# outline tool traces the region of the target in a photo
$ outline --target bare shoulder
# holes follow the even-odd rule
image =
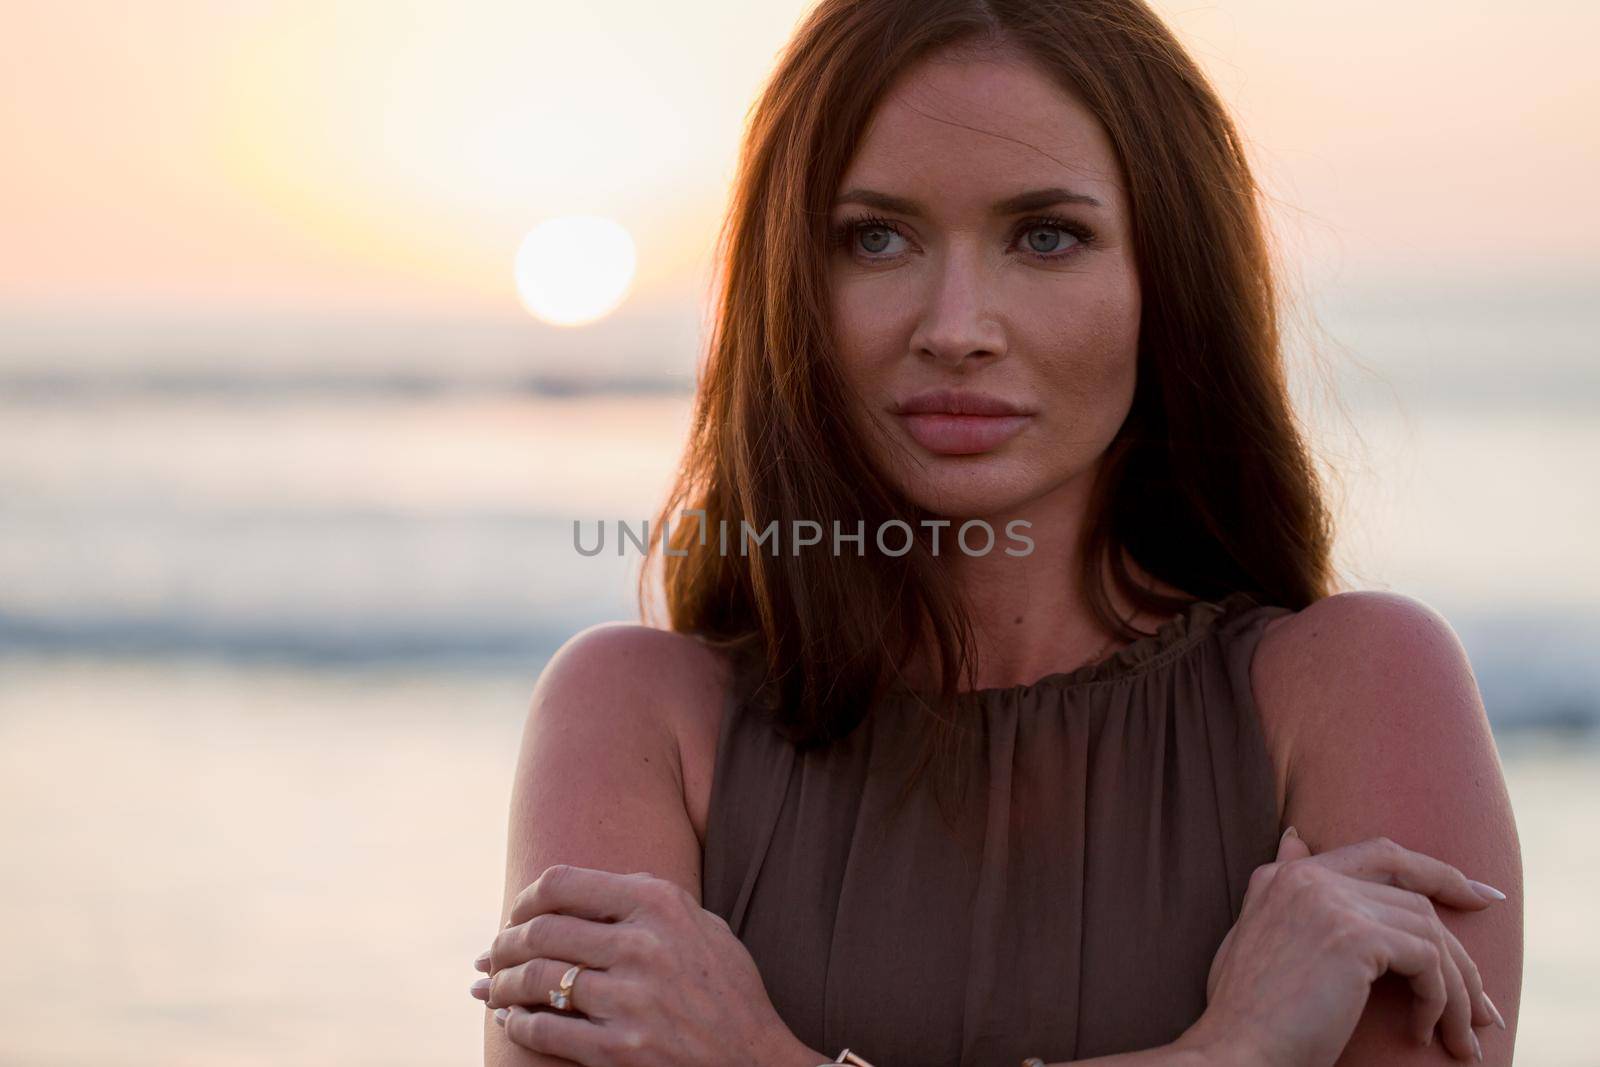
[[[1440,918],[1467,950],[1512,1029],[1479,1030],[1487,1063],[1509,1063],[1519,1001],[1522,963],[1522,868],[1517,831],[1492,731],[1465,649],[1450,624],[1434,609],[1413,597],[1384,591],[1357,591],[1332,595],[1277,621],[1258,646],[1251,672],[1256,701],[1285,770],[1286,789],[1283,822],[1294,826],[1315,854],[1379,836],[1443,861],[1506,892],[1508,899],[1482,912],[1440,908]],[[1422,1052],[1403,1043],[1409,992],[1380,981],[1340,1064],[1421,1062]]]
[[[640,744],[651,746],[669,761],[697,839],[703,842],[717,735],[731,671],[726,656],[691,635],[632,623],[612,622],[593,625],[570,638],[551,659],[540,678],[538,687],[547,689],[560,694],[557,703],[606,718],[609,731],[625,731]]]
[[[1414,597],[1386,591],[1348,591],[1328,596],[1297,612],[1277,618],[1267,625],[1251,665],[1252,685],[1266,727],[1289,762],[1297,750],[1310,743],[1326,744],[1365,725],[1382,730],[1405,729],[1386,700],[1362,698],[1403,685],[1444,686],[1453,698],[1440,713],[1481,717],[1481,703],[1473,714],[1477,693],[1464,650],[1451,626],[1438,612]]]
[[[682,707],[723,691],[726,684],[726,663],[719,653],[692,636],[635,623],[609,622],[588,627],[565,642],[552,658],[539,678],[539,687],[557,687],[574,698],[587,691],[616,709],[626,700],[628,708],[647,708],[658,714],[649,717],[655,724],[676,730],[677,723],[670,721]]]
[[[625,872],[648,871],[673,880],[699,897],[700,838],[685,795],[685,765],[680,755],[680,738],[691,709],[719,693],[720,658],[695,639],[676,633],[630,623],[604,623],[585,629],[565,642],[541,672],[531,696],[512,790],[507,870],[507,901],[553,862]]]

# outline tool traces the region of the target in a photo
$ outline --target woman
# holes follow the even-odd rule
[[[535,689],[514,792],[503,929],[481,959],[488,1064],[762,1064],[995,1065],[1019,1063],[1360,1065],[1511,1061],[1521,970],[1521,877],[1515,828],[1480,698],[1454,632],[1426,606],[1400,595],[1331,591],[1330,527],[1286,392],[1268,247],[1239,137],[1194,64],[1138,0],[823,0],[796,35],[752,115],[723,246],[719,309],[680,479],[660,518],[675,520],[664,561],[671,629],[612,624],[579,633],[553,658]]]

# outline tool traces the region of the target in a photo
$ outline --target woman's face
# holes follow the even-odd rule
[[[1125,419],[1134,393],[1140,298],[1120,171],[1106,133],[1089,111],[1024,60],[1004,58],[966,59],[946,54],[925,59],[896,82],[877,109],[839,187],[831,220],[836,241],[827,252],[834,334],[843,375],[854,393],[852,416],[871,442],[876,464],[918,505],[940,515],[963,518],[1003,516],[1089,475]],[[920,414],[901,413],[917,396],[945,390],[997,399],[1019,408],[1018,416],[937,414],[958,405],[934,397]]]

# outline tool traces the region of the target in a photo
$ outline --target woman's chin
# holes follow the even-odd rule
[[[1028,501],[1037,497],[1045,489],[1018,479],[1013,483],[991,465],[979,470],[975,465],[974,469],[956,474],[926,472],[904,491],[906,496],[921,508],[941,517],[962,521],[972,518],[986,518],[993,524],[998,518],[997,533],[1003,532],[1003,525]]]

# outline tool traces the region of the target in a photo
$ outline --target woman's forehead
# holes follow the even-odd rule
[[[877,105],[839,187],[839,192],[862,187],[891,192],[956,209],[986,211],[998,200],[1033,188],[1066,187],[1097,199],[1110,210],[1118,204],[1121,181],[1115,154],[1102,125],[1089,109],[1025,61],[1009,58],[952,60],[920,62],[894,82]]]

